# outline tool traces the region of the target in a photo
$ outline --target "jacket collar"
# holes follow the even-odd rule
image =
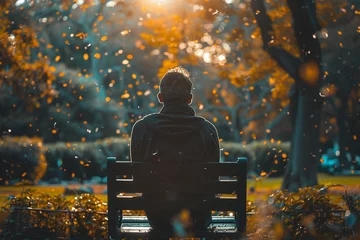
[[[164,105],[162,109],[161,108],[160,113],[165,114],[179,114],[189,116],[195,116],[195,111],[191,106],[186,104],[182,104],[172,103],[173,104],[168,104]]]

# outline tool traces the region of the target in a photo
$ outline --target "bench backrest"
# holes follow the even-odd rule
[[[208,209],[222,211],[235,211],[237,216],[237,227],[239,232],[244,232],[246,225],[246,198],[247,162],[247,158],[238,158],[238,162],[214,163],[193,163],[189,162],[177,163],[130,162],[128,161],[118,161],[113,157],[109,157],[107,162],[108,174],[108,184],[109,232],[113,224],[110,218],[110,213],[116,213],[120,210],[143,210],[147,203],[140,197],[119,197],[119,194],[134,193],[152,193],[163,192],[170,189],[188,194],[213,194],[214,196],[220,194],[232,194],[213,198],[200,206]],[[182,179],[182,181],[173,182],[168,179],[175,176]],[[195,174],[200,181],[188,182]],[[229,180],[218,180],[219,177],[230,176]]]

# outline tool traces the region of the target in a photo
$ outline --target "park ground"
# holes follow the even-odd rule
[[[250,201],[255,202],[258,200],[266,200],[270,194],[281,188],[282,178],[258,178],[256,179],[249,179],[247,184],[248,190],[248,195],[247,199]],[[35,189],[41,192],[46,193],[53,195],[63,194],[66,188],[73,189],[75,190],[80,188],[81,185],[77,184],[64,184],[62,185],[45,185],[23,186],[4,186],[0,187],[0,205],[5,202],[8,196],[20,194],[23,189]],[[324,174],[319,174],[319,183],[322,184],[327,184],[327,183],[344,185],[349,187],[349,189],[353,191],[360,192],[360,176],[332,176]],[[107,202],[107,195],[103,193],[106,188],[106,184],[90,185],[85,184],[82,186],[90,186],[93,190],[95,195],[100,199]],[[74,196],[69,196],[70,199]],[[345,188],[341,188],[342,190]]]

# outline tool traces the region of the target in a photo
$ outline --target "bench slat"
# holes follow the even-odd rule
[[[171,186],[169,182],[159,183],[152,183],[151,180],[147,181],[136,181],[136,179],[133,181],[125,181],[117,180],[115,186],[116,190],[116,194],[121,193],[150,193],[163,192],[170,189],[181,193],[196,194],[213,194],[224,193],[229,194],[238,192],[239,188],[239,182],[235,181],[210,181],[202,183],[194,184],[190,184],[178,183]]]
[[[122,223],[129,223],[127,224],[136,223],[147,223],[149,222],[146,216],[136,216],[130,215],[132,216],[123,216],[122,221]],[[218,223],[222,224],[229,223],[235,223],[235,217],[231,216],[212,216],[212,223]]]
[[[228,224],[223,225],[215,224],[211,224],[208,230],[204,231],[197,231],[193,234],[198,238],[215,239],[239,239],[239,234],[237,231],[236,225]],[[134,227],[134,228],[125,224],[120,227],[120,238],[129,238],[131,239],[144,238],[148,237],[148,234],[151,229],[150,225],[142,225]],[[159,238],[169,238],[174,237],[164,233],[160,233],[156,236]]]
[[[234,198],[235,199],[223,198],[215,198],[202,203],[204,204],[198,207],[200,208],[209,209],[217,211],[238,211],[240,207],[238,199]],[[147,203],[142,197],[134,197],[132,198],[117,198],[116,201],[118,205],[118,209],[127,210],[143,210]]]
[[[157,173],[159,174],[173,172],[183,173],[187,175],[191,175],[195,174],[203,176],[213,177],[224,176],[243,176],[246,172],[246,163],[237,163],[233,162],[225,163],[183,163],[179,164],[175,163],[133,162],[124,161],[108,161],[108,164],[111,168],[110,174],[123,175],[134,175],[147,176],[152,173]]]

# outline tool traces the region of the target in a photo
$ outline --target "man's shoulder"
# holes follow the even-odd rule
[[[152,113],[147,115],[135,122],[134,126],[144,126],[151,122],[155,120],[158,114],[159,113]]]
[[[199,124],[199,127],[204,130],[208,132],[217,132],[216,128],[210,121],[205,118],[201,116],[194,116],[194,118],[196,118]]]
[[[201,118],[203,119],[204,123],[204,127],[208,130],[213,131],[217,131],[216,128],[213,123],[212,123],[208,120],[202,117]]]
[[[187,117],[187,121],[189,121],[193,124],[197,125],[200,129],[204,129],[210,131],[216,131],[216,128],[210,121],[203,117],[199,116],[190,116],[192,117]],[[163,118],[165,117],[160,113],[153,113],[145,116],[141,119],[136,122],[134,126],[141,127],[149,126]]]

